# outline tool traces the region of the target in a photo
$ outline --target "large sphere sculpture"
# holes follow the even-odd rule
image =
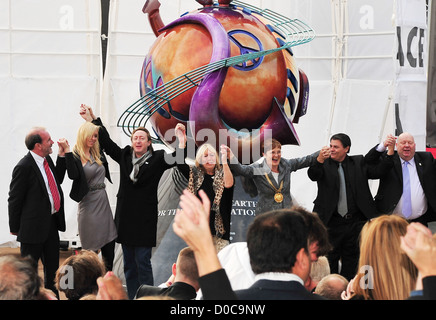
[[[300,144],[292,123],[297,121],[306,112],[308,95],[308,81],[304,73],[297,68],[291,48],[258,57],[228,67],[224,66],[207,73],[198,80],[198,84],[187,90],[180,89],[180,94],[174,95],[152,114],[149,119],[155,132],[161,140],[168,144],[173,143],[175,139],[173,131],[178,121],[187,124],[191,137],[197,145],[208,142],[218,146],[223,143],[230,146],[243,162],[255,161],[261,156],[260,145],[266,137],[278,139],[282,144]],[[143,97],[150,91],[164,86],[171,81],[203,66],[208,66],[228,58],[256,52],[264,52],[282,46],[283,36],[260,14],[243,7],[229,4],[230,1],[222,1],[218,4],[197,0],[203,7],[187,14],[164,26],[159,14],[159,1],[148,0],[142,10],[148,14],[150,23],[157,38],[145,58],[140,79],[140,92]]]

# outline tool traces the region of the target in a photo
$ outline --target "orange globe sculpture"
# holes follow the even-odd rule
[[[181,94],[175,94],[152,113],[149,119],[156,134],[163,142],[169,145],[175,141],[174,130],[176,124],[180,122],[187,125],[190,138],[198,145],[206,142],[211,143],[217,147],[223,143],[230,146],[243,162],[253,162],[261,156],[260,145],[266,138],[275,138],[283,144],[299,144],[300,142],[293,125],[306,113],[309,93],[309,85],[307,77],[296,65],[291,48],[276,51],[270,54],[255,56],[257,52],[269,52],[282,46],[286,39],[263,14],[235,1],[236,6],[229,1],[221,1],[217,4],[207,1],[198,1],[203,7],[187,14],[166,25],[162,22],[159,11],[160,3],[156,0],[148,0],[145,5],[143,11],[148,14],[150,24],[157,38],[150,49],[144,61],[140,79],[140,93],[143,97],[160,87],[164,96],[171,94],[165,85],[205,66],[212,66],[233,57],[254,54],[254,58],[229,66],[218,68],[194,78],[190,75],[186,87],[177,88]],[[188,89],[190,79],[197,79],[198,83]]]

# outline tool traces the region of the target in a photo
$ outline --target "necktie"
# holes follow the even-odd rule
[[[410,217],[410,216],[412,212],[411,197],[410,178],[409,172],[408,168],[409,162],[405,161],[403,164],[403,170],[402,168],[403,176],[403,192],[402,199],[403,197],[402,210],[403,214],[406,218]]]
[[[338,171],[339,177],[340,186],[339,189],[338,212],[340,215],[344,216],[348,211],[347,205],[346,186],[344,173],[343,168],[341,163],[339,163]]]
[[[60,208],[60,197],[55,180],[51,171],[49,167],[48,163],[46,159],[44,159],[44,163],[43,161],[45,171],[47,176],[49,186],[53,199],[55,211],[58,212]]]

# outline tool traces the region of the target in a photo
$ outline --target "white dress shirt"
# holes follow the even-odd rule
[[[424,214],[427,210],[427,200],[421,185],[419,179],[417,172],[416,163],[413,157],[409,162],[408,168],[409,172],[410,178],[412,213],[407,219],[411,220],[419,217]],[[396,208],[394,209],[393,213],[403,217],[405,216],[402,213],[402,207],[403,197],[401,197],[399,202]],[[402,167],[405,161],[400,158]]]
[[[52,194],[49,186],[47,176],[44,167],[43,163],[45,158],[42,157],[38,155],[32,151],[30,151],[30,152],[34,159],[37,165],[41,172],[41,174],[44,180],[45,184],[49,197],[51,205],[51,212],[52,214],[56,212],[54,208],[54,203]],[[52,171],[53,177],[54,175]]]
[[[419,177],[417,173],[417,169],[416,164],[413,157],[409,162],[408,168],[410,177],[411,191],[412,214],[407,218],[410,220],[415,219],[426,213],[427,209],[427,200],[424,192],[420,183]],[[402,213],[402,204],[403,198],[402,195],[396,207],[393,212],[395,214],[404,217]],[[376,150],[380,152],[384,152],[386,148],[384,146],[382,142],[377,146]],[[405,161],[400,156],[401,166],[402,168]],[[418,163],[419,167],[422,164]]]

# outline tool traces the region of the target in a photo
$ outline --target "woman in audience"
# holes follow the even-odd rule
[[[407,231],[408,222],[403,218],[395,215],[384,215],[367,222],[361,231],[359,268],[356,276],[350,283],[346,293],[345,292],[342,299],[385,300],[403,300],[408,298],[411,292],[415,287],[418,274],[417,268],[414,264],[401,248],[401,237],[405,235]]]

